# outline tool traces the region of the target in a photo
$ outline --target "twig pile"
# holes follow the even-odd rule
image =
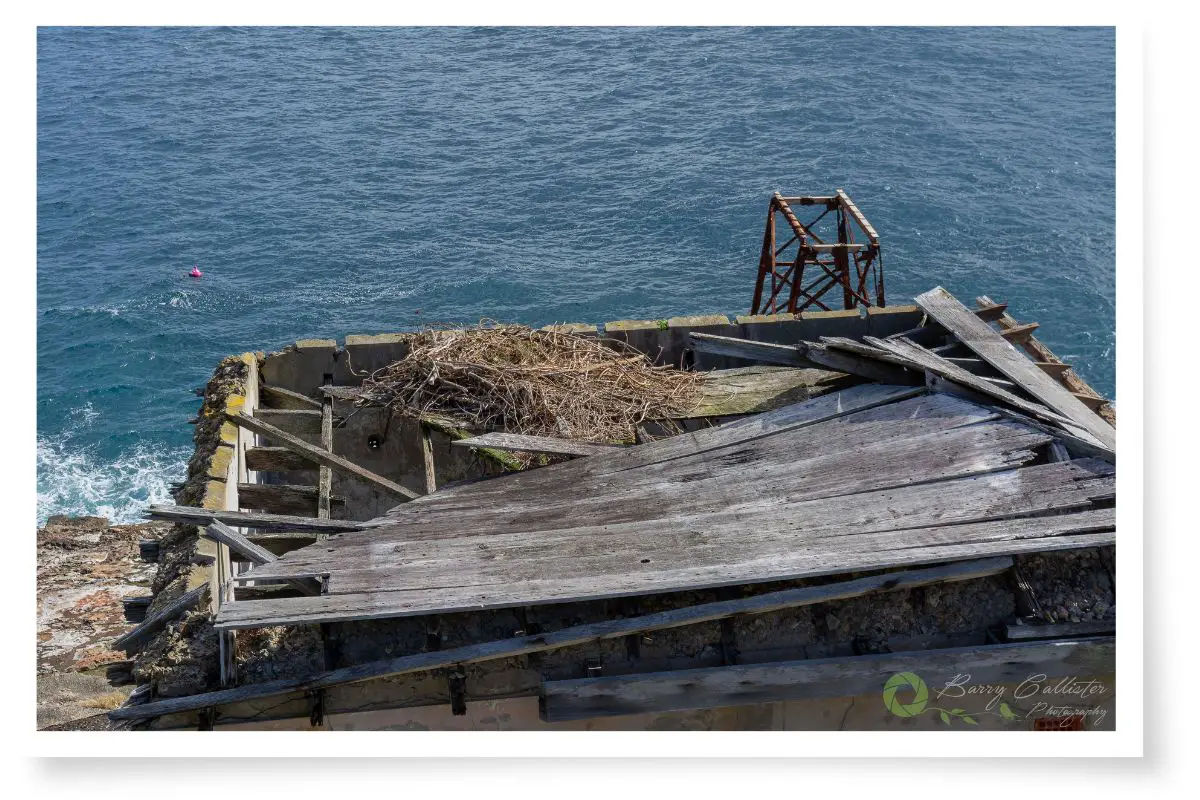
[[[408,356],[365,377],[358,405],[387,406],[413,417],[429,414],[449,417],[476,431],[501,430],[512,433],[561,437],[594,442],[632,441],[638,424],[649,418],[667,417],[694,406],[698,392],[695,373],[654,366],[645,356],[619,341],[485,322],[471,329],[431,329],[410,335]]]

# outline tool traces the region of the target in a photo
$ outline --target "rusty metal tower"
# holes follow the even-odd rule
[[[885,304],[883,265],[877,232],[845,192],[839,188],[834,196],[785,197],[776,191],[770,202],[765,228],[752,314],[796,313],[813,307],[828,311],[833,300],[825,295],[840,286],[843,309]],[[808,223],[801,223],[792,207],[819,209],[819,214]],[[777,218],[782,220],[782,232],[791,236],[780,246],[777,242]]]

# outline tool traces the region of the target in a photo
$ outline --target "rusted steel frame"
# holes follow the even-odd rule
[[[843,207],[857,223],[870,240],[872,244],[878,246],[878,234],[855,204],[844,191],[843,189],[837,189],[837,194],[839,201],[839,205]]]
[[[847,250],[843,248],[838,248],[833,251],[833,256],[838,276],[843,288],[843,308],[848,309],[853,308],[855,304],[855,296],[850,282],[849,259]],[[839,204],[837,214],[838,243],[847,244],[851,241],[848,218],[843,205]]]
[[[775,234],[774,219],[775,201],[773,197],[768,206],[767,224],[764,233],[762,249],[760,256],[759,271],[751,313],[755,314],[759,313],[763,287],[768,271],[772,273],[772,284],[774,288],[774,256]]]
[[[807,308],[811,303],[820,306],[822,310],[832,310],[819,300],[824,294],[838,284],[835,277],[826,274],[821,276],[815,281],[803,289],[801,293],[808,299],[803,308]],[[811,291],[820,284],[824,283],[824,287],[814,294]]]
[[[792,238],[787,241],[786,243],[775,250],[774,255],[777,258],[783,251],[793,243],[797,241],[797,237],[793,234]]]
[[[798,220],[794,213],[780,194],[776,192],[774,198],[778,209],[800,240],[801,249],[807,244],[808,238],[813,236],[811,232]]]
[[[831,280],[841,285],[855,298],[864,304],[869,306],[870,302],[864,297],[857,295],[849,285],[849,281],[842,281],[838,273],[830,269],[826,263],[815,259],[812,263],[820,267]],[[852,308],[854,304],[848,303],[844,308]]]

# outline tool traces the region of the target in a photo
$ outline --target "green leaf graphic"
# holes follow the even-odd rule
[[[1000,713],[1002,717],[1008,720],[1014,720],[1017,718],[1015,714],[1006,702],[1000,702],[999,707]]]
[[[944,711],[939,711],[940,716],[942,721],[948,726],[950,725],[950,718],[948,714]]]
[[[965,723],[973,725],[978,725],[975,719],[968,715],[963,715],[962,719]]]

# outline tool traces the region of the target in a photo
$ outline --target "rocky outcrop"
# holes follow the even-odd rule
[[[124,613],[124,598],[150,595],[156,564],[143,562],[139,554],[139,540],[162,538],[171,528],[170,524],[154,523],[110,526],[105,518],[54,516],[37,533],[37,593],[38,727],[58,726],[98,715],[122,702],[132,688],[131,662],[124,652],[111,650],[112,641],[130,628]]]

